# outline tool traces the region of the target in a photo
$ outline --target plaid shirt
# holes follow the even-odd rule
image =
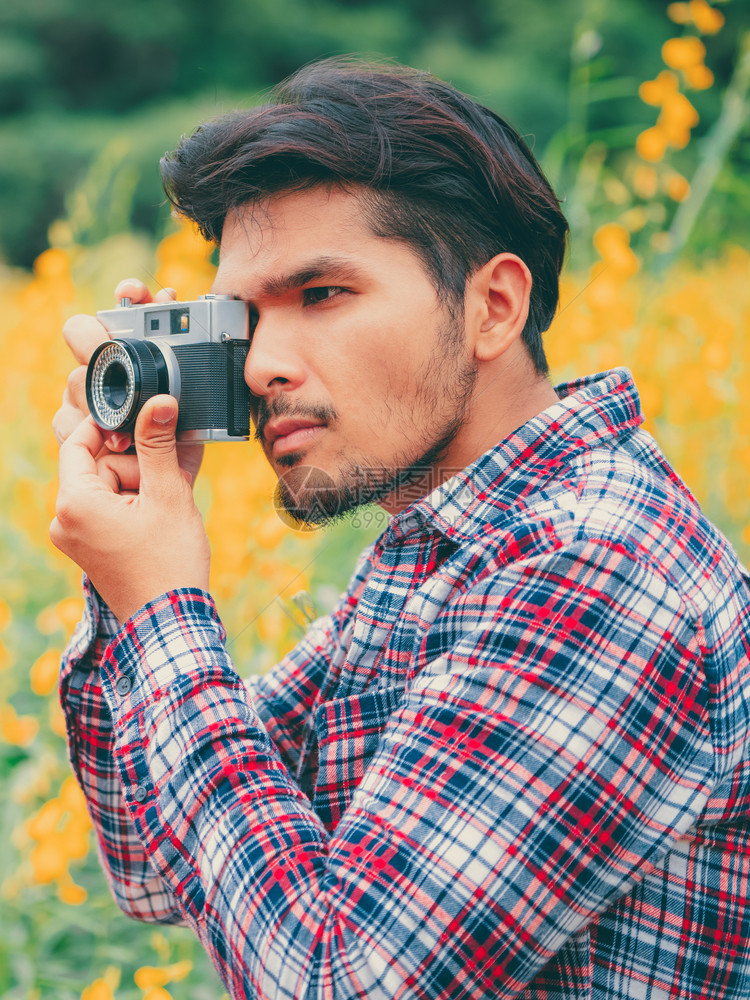
[[[627,372],[618,370],[558,389],[559,400],[465,470],[394,518],[362,559],[343,599],[270,674],[243,685],[227,655],[223,631],[208,594],[190,589],[166,594],[140,610],[110,641],[111,620],[93,596],[65,657],[62,682],[72,762],[87,796],[114,894],[125,911],[144,920],[185,921],[195,929],[233,998],[645,998],[750,998],[750,583],[731,548],[710,523],[644,431],[637,393]]]

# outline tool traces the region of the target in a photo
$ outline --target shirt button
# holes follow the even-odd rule
[[[116,690],[119,695],[126,695],[132,690],[132,682],[131,678],[125,675],[122,675],[118,677],[116,684]]]
[[[146,799],[147,795],[147,789],[143,786],[137,786],[134,791],[134,798],[138,803],[142,803]]]

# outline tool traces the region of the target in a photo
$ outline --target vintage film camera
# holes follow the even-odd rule
[[[116,338],[98,346],[88,363],[86,390],[89,409],[96,423],[105,431],[132,430],[139,412],[147,400],[156,394],[167,393],[179,400],[178,438],[194,442],[247,440],[250,432],[250,392],[242,374],[250,344],[247,307],[244,302],[225,295],[206,295],[194,301],[132,305],[128,299],[123,299],[119,308],[98,312],[97,317]]]

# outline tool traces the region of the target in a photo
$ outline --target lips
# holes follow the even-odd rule
[[[265,428],[264,436],[271,448],[272,454],[276,456],[296,451],[313,441],[324,429],[325,425],[316,420],[286,417],[270,421]]]

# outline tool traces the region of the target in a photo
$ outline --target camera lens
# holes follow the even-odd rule
[[[96,349],[89,362],[86,381],[86,392],[89,409],[97,424],[105,430],[131,429],[140,410],[148,399],[161,392],[170,392],[169,375],[164,357],[158,347],[147,341],[125,340],[112,340],[104,343]]]
[[[114,362],[105,370],[102,380],[102,394],[108,406],[114,410],[120,410],[128,397],[128,373],[125,367],[118,362]]]

